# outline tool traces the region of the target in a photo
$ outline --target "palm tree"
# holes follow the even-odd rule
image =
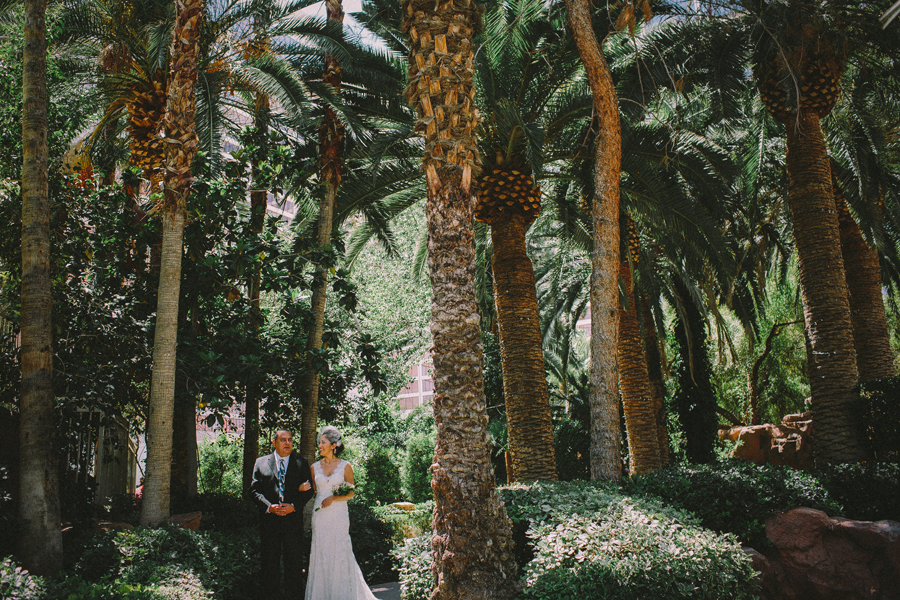
[[[316,268],[313,278],[311,303],[312,317],[312,328],[308,335],[306,351],[305,382],[301,389],[303,394],[300,453],[312,461],[317,443],[318,417],[319,373],[315,366],[315,352],[321,349],[324,323],[328,266],[320,264]],[[332,232],[335,201],[342,174],[344,158],[344,134],[343,127],[334,109],[326,105],[319,131],[319,149],[320,173],[324,193],[320,199],[315,239],[316,246],[324,248],[330,244]],[[341,73],[342,69],[341,62],[333,55],[327,54],[324,59],[323,81],[332,87],[336,94],[340,93],[342,78]],[[326,0],[325,5],[329,22],[342,26],[344,14],[340,0]]]
[[[765,3],[761,14],[754,64],[761,97],[771,115],[785,126],[787,142],[786,158],[791,214],[798,261],[808,343],[808,367],[813,409],[816,423],[816,455],[818,460],[854,462],[865,458],[861,442],[853,424],[853,407],[857,399],[856,387],[858,376],[844,265],[840,250],[839,227],[831,184],[831,169],[819,120],[830,112],[838,96],[838,83],[845,61],[841,28],[831,20],[836,17],[824,6],[798,1]]]
[[[517,576],[510,522],[496,492],[487,436],[487,415],[483,384],[481,338],[474,285],[473,179],[480,162],[474,136],[479,121],[474,103],[474,37],[480,21],[478,6],[470,2],[436,4],[425,0],[405,0],[403,7],[403,29],[410,39],[409,80],[405,95],[418,114],[417,128],[425,137],[424,171],[427,185],[428,259],[432,288],[432,330],[435,392],[433,401],[437,430],[432,486],[436,501],[432,540],[433,572],[437,586],[431,596],[434,600],[507,599],[517,594]]]
[[[165,122],[166,138],[166,160],[165,193],[160,213],[163,226],[163,237],[153,359],[147,438],[147,471],[141,518],[142,525],[156,525],[169,515],[169,495],[172,449],[172,421],[174,405],[175,355],[177,340],[182,244],[186,202],[191,188],[191,164],[198,144],[195,124],[196,104],[195,87],[197,76],[200,24],[202,13],[202,0],[176,0],[176,19],[171,50],[172,61]]]
[[[852,215],[837,178],[837,165],[832,166],[832,187],[838,213],[842,256],[845,264],[855,350],[860,381],[892,377],[894,373],[893,357],[882,295],[881,271],[878,251],[866,242],[859,226]]]
[[[620,262],[620,279],[624,291],[619,300],[619,327],[617,349],[617,363],[626,429],[628,437],[629,469],[631,474],[644,473],[658,470],[662,465],[658,427],[658,414],[651,391],[645,348],[640,326],[640,309],[632,281],[632,265],[639,261],[640,242],[632,219],[626,214],[621,214],[622,258]]]
[[[827,129],[828,143],[832,160],[833,189],[838,210],[843,258],[847,267],[846,272],[860,381],[894,376],[894,367],[882,293],[882,281],[897,280],[897,251],[895,201],[898,185],[898,169],[891,148],[900,115],[890,98],[897,85],[897,77],[886,68],[884,73],[870,68],[862,71],[850,70],[852,90],[837,107]],[[882,277],[882,255],[886,277]]]
[[[568,19],[590,83],[598,125],[591,205],[593,250],[591,256],[592,271],[590,288],[591,332],[591,479],[616,481],[621,478],[620,455],[618,379],[615,357],[618,334],[617,312],[618,306],[619,226],[619,182],[621,167],[621,135],[617,97],[611,74],[592,25],[589,0],[567,0]]]
[[[534,180],[543,177],[543,163],[555,161],[572,152],[559,139],[571,121],[576,107],[584,107],[584,85],[578,83],[580,64],[571,44],[558,34],[564,26],[564,15],[538,4],[498,5],[487,13],[486,41],[478,60],[478,102],[485,112],[480,144],[485,162],[484,171],[478,179],[479,195],[474,218],[491,226],[493,289],[499,335],[512,473],[508,473],[509,480],[556,479],[553,439],[533,267],[526,251],[526,232],[541,212],[540,191]]]
[[[62,569],[62,538],[60,524],[58,461],[55,451],[56,427],[52,381],[52,344],[49,246],[50,242],[48,180],[46,52],[46,2],[42,0],[26,0],[25,5],[23,71],[23,164],[21,189],[22,197],[22,242],[20,435],[20,474],[19,515],[25,526],[19,537],[19,557],[28,570],[37,575],[50,575]]]
[[[662,364],[664,364],[655,321],[650,304],[645,294],[641,294],[640,301],[642,316],[642,327],[652,406],[656,417],[657,436],[660,462],[661,467],[666,467],[671,461],[670,445],[664,404],[665,400],[665,393]]]

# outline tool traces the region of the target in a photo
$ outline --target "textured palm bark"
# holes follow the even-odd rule
[[[611,75],[592,26],[589,0],[567,0],[568,19],[591,87],[598,128],[594,174],[595,196],[592,200],[593,240],[590,294],[591,318],[591,383],[590,400],[591,422],[591,479],[614,481],[621,479],[620,421],[616,355],[618,317],[619,221],[619,182],[621,170],[621,133],[617,99]]]
[[[324,266],[318,265],[313,277],[311,307],[313,314],[312,329],[307,339],[304,394],[302,405],[300,453],[310,461],[314,460],[317,444],[318,406],[320,381],[319,374],[314,368],[313,352],[321,348],[325,313],[328,271]],[[320,171],[324,186],[324,194],[320,201],[316,235],[316,246],[323,247],[330,243],[333,224],[333,211],[343,168],[344,130],[335,112],[327,106],[319,130]],[[339,94],[342,82],[342,67],[340,61],[329,55],[325,57],[323,81],[328,84]],[[329,21],[342,24],[344,16],[341,0],[326,0],[326,10]]]
[[[496,308],[498,318],[504,393],[512,468],[511,481],[557,480],[553,431],[545,372],[533,266],[527,254],[525,238],[527,229],[526,218],[521,215],[513,215],[503,223],[493,222],[491,228],[493,248],[492,262]]]
[[[810,111],[801,110],[796,121],[787,123],[787,166],[790,206],[797,252],[806,331],[809,346],[808,370],[815,427],[815,455],[818,462],[857,462],[865,458],[854,415],[856,401],[857,369],[847,287],[840,247],[838,222],[831,183],[830,167],[818,117]]]
[[[172,65],[165,120],[166,159],[165,190],[160,213],[163,233],[156,321],[147,436],[147,467],[141,518],[141,525],[157,525],[169,517],[176,354],[185,207],[192,181],[190,168],[198,144],[194,121],[196,112],[195,85],[197,77],[198,45],[202,0],[175,0],[176,17],[171,54]]]
[[[630,474],[651,472],[659,469],[661,465],[658,434],[657,411],[652,398],[643,340],[641,336],[637,306],[633,291],[631,267],[627,259],[620,262],[620,277],[627,294],[628,306],[620,299],[617,353],[620,386],[627,434]]]
[[[474,198],[470,185],[478,160],[474,132],[479,120],[474,105],[474,57],[472,42],[480,17],[478,5],[466,0],[436,3],[430,0],[404,0],[403,29],[410,41],[409,81],[405,95],[418,114],[416,129],[425,134],[424,166],[428,190],[426,209],[428,236],[428,262],[432,287],[432,331],[435,393],[433,403],[437,431],[432,484],[435,500],[432,544],[433,570],[436,586],[431,595],[432,600],[506,600],[516,596],[518,579],[509,517],[496,491],[490,456],[482,368],[481,330],[475,291]]]
[[[858,372],[860,382],[894,376],[893,358],[882,293],[881,269],[878,252],[865,241],[857,224],[849,212],[846,201],[834,176],[832,174],[836,205],[838,211],[842,257],[845,267]]]
[[[21,382],[19,402],[20,418],[20,442],[19,515],[24,529],[19,534],[18,558],[31,573],[44,576],[54,574],[62,568],[63,554],[60,517],[56,423],[52,382],[52,341],[50,263],[50,241],[48,181],[46,51],[46,2],[42,0],[25,0],[22,134],[23,138],[22,203],[22,226],[21,345],[20,352]]]
[[[640,300],[643,321],[644,343],[650,390],[653,408],[656,418],[659,455],[661,468],[667,466],[671,460],[665,408],[664,404],[665,390],[662,374],[662,363],[658,337],[655,323],[649,303],[642,294]]]

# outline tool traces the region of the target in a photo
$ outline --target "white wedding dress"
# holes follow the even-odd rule
[[[341,460],[330,477],[325,475],[319,461],[313,465],[316,490],[312,520],[312,543],[305,600],[377,600],[366,583],[353,553],[349,531],[349,517],[347,501],[334,501],[328,507],[322,508],[323,500],[332,495],[332,489],[344,482],[344,473],[348,462]]]

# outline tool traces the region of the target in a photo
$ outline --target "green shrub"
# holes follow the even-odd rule
[[[733,536],[722,536],[702,528],[683,525],[663,512],[658,512],[628,498],[623,498],[610,504],[601,512],[591,515],[575,515],[561,522],[552,521],[535,525],[530,534],[536,541],[537,556],[526,566],[523,599],[583,600],[588,599],[747,599],[755,597],[755,571]]]
[[[15,552],[19,532],[21,528],[21,524],[17,512],[17,508],[12,499],[12,483],[10,480],[8,468],[4,465],[0,465],[0,531],[4,531],[4,535],[0,536],[0,556],[8,555]]]
[[[872,521],[885,520],[900,521],[900,465],[891,463],[864,463],[862,464],[850,464],[828,465],[818,470],[815,474],[822,486],[835,501],[843,507],[843,516],[851,519]]]
[[[429,500],[415,506],[414,510],[407,510],[391,505],[373,507],[373,511],[379,519],[390,525],[393,529],[393,540],[396,545],[402,544],[406,539],[419,536],[431,530],[433,517],[434,501]]]
[[[733,536],[716,534],[700,527],[697,519],[684,511],[666,506],[652,499],[624,497],[609,486],[590,482],[556,482],[504,487],[499,490],[515,527],[527,527],[525,542],[532,546],[530,553],[533,557],[525,566],[521,599],[613,599],[617,600],[694,599],[749,599],[755,597],[755,574],[748,559]],[[430,534],[407,540],[399,549],[401,591],[405,600],[427,600],[434,583],[431,571]]]
[[[397,466],[392,460],[390,451],[382,446],[369,447],[370,452],[364,464],[367,475],[367,483],[364,490],[364,494],[368,504],[389,504],[398,500],[400,493],[400,478]]]
[[[372,583],[379,583],[395,580],[397,564],[396,560],[392,553],[393,543],[393,530],[392,526],[379,518],[372,508],[363,504],[351,502],[348,507],[350,512],[350,534],[353,545],[354,554],[367,582]]]
[[[199,490],[204,493],[229,494],[235,496],[242,496],[242,479],[243,439],[222,434],[213,441],[201,443],[198,447],[199,476],[198,483]]]
[[[900,376],[864,382],[860,384],[860,398],[861,408],[859,412],[863,437],[870,455],[878,461],[900,463]]]
[[[254,577],[259,554],[257,536],[228,534],[220,532],[192,531],[173,527],[154,529],[141,528],[115,533],[111,532],[94,536],[78,558],[69,576],[53,583],[46,598],[154,598],[182,598],[190,600],[213,596],[219,600],[228,600],[249,597],[256,584]]]
[[[400,575],[401,597],[405,600],[430,600],[431,594],[434,587],[434,580],[431,567],[432,562],[431,549],[431,534],[429,533],[416,537],[408,539],[394,552],[400,563],[399,571]]]
[[[420,503],[432,498],[431,483],[432,476],[430,470],[434,455],[434,432],[424,434],[418,434],[410,438],[401,472],[403,493],[408,501],[415,503]]]
[[[699,517],[703,526],[721,533],[732,533],[741,541],[761,550],[768,547],[764,529],[765,519],[772,513],[802,506],[818,509],[832,515],[840,514],[841,508],[813,475],[782,466],[761,465],[735,460],[731,460],[710,465],[683,465],[633,477],[623,482],[622,489],[627,494],[660,498],[669,504],[690,511]]]
[[[755,585],[752,567],[735,539],[704,530],[692,515],[650,499],[623,497],[607,485],[588,482],[559,482],[511,486],[500,490],[510,516],[516,524],[528,523],[528,538],[533,546],[534,557],[525,567],[524,577],[525,589],[520,598],[580,599],[585,598],[625,599],[686,598],[754,598]]]
[[[41,580],[32,577],[29,572],[14,563],[11,558],[7,557],[0,564],[0,598],[7,600],[29,600],[37,597],[41,590]]]

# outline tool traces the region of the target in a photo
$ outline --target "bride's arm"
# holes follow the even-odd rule
[[[352,485],[355,485],[354,477],[354,473],[352,467],[349,462],[345,465],[344,477],[344,481]],[[336,497],[340,499],[348,500],[354,497],[355,493],[352,489],[347,495]]]

